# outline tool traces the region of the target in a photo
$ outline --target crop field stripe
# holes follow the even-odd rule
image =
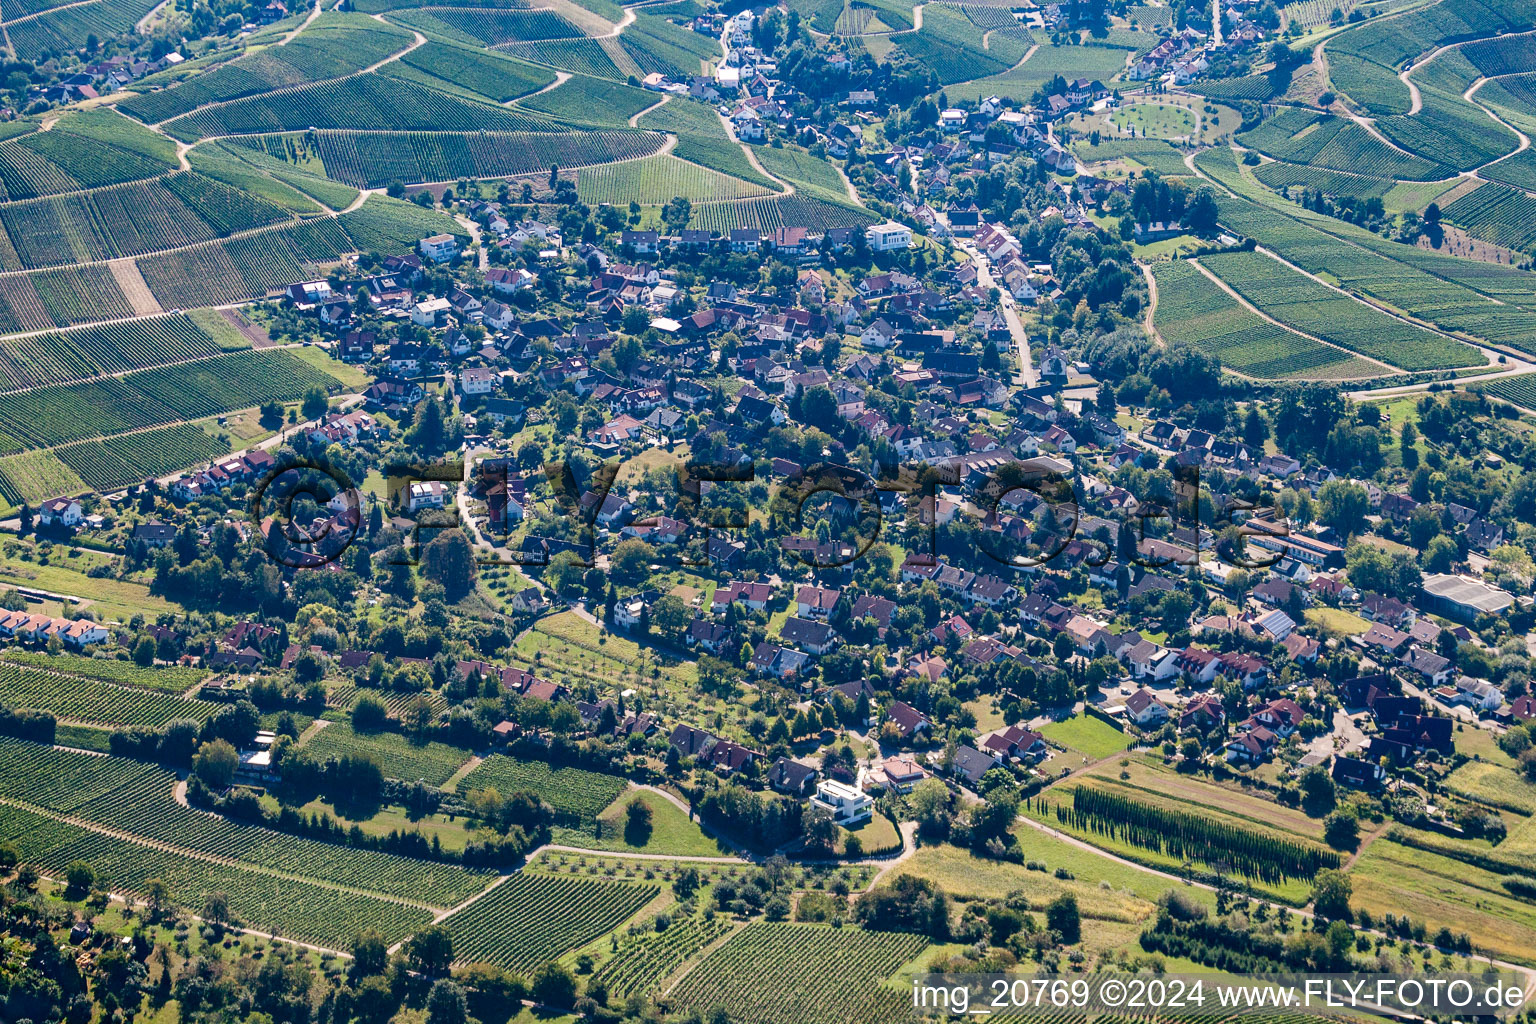
[[[396,941],[431,922],[434,913],[428,909],[250,869],[189,856],[152,845],[132,841],[10,804],[0,804],[0,840],[17,844],[24,860],[58,877],[77,859],[93,865],[99,883],[113,891],[143,896],[151,878],[165,882],[173,901],[196,912],[211,892],[225,892],[239,924],[343,950],[364,927],[376,927],[388,941]]]
[[[202,722],[210,716],[219,706],[205,701],[184,699],[176,696],[49,672],[43,669],[0,663],[0,702],[8,706],[48,711],[61,718],[98,725],[158,727],[178,718]]]
[[[625,791],[628,783],[623,778],[573,767],[554,768],[541,761],[523,761],[498,753],[486,759],[459,782],[459,789],[466,792],[491,786],[504,796],[520,791],[531,792],[557,810],[593,819]]]
[[[168,770],[152,767],[145,771],[135,762],[43,747],[19,741],[0,740],[0,794],[110,829],[131,838],[223,860],[244,862],[254,867],[445,910],[484,890],[492,875],[455,865],[333,844],[295,836],[186,807],[172,799],[177,776]],[[70,778],[72,786],[38,785],[36,779],[50,780],[57,776]]]
[[[0,340],[0,392],[52,384],[67,383],[90,377],[181,362],[223,353],[213,337],[182,313],[78,328],[67,331]]]
[[[656,886],[529,874],[524,871],[442,921],[452,935],[455,953],[460,962],[487,962],[527,975],[544,962],[596,939],[636,914],[660,892]]]

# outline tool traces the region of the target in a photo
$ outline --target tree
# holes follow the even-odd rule
[[[351,968],[354,979],[383,973],[388,965],[388,945],[383,935],[376,930],[370,928],[359,933],[354,939],[351,946],[353,961]]]
[[[387,707],[383,700],[370,693],[363,693],[358,699],[352,710],[352,726],[356,731],[369,733],[376,732],[384,728],[388,715]]]
[[[1423,568],[1428,573],[1449,573],[1460,555],[1456,542],[1444,534],[1439,534],[1431,539],[1423,555]]]
[[[301,413],[305,420],[315,420],[325,415],[329,407],[329,401],[325,391],[317,386],[306,390],[302,398]]]
[[[829,854],[834,848],[837,836],[837,824],[832,815],[824,810],[817,809],[807,814],[804,823],[804,842],[808,851],[821,854]]]
[[[458,601],[472,590],[478,572],[472,547],[461,529],[444,530],[423,548],[421,572],[425,577],[442,585],[449,602]]]
[[[693,615],[678,596],[667,594],[658,599],[653,606],[650,613],[650,620],[653,627],[669,639],[678,640],[688,628]]]
[[[1343,480],[1331,480],[1323,484],[1318,494],[1319,520],[1347,539],[1362,530],[1369,507],[1369,497],[1363,487]]]
[[[625,841],[630,845],[643,847],[649,842],[653,828],[653,811],[643,798],[637,797],[626,806]]]
[[[1439,223],[1441,218],[1441,210],[1437,203],[1431,201],[1426,208],[1422,217],[1424,223],[1430,225],[1435,225]]]
[[[1313,911],[1323,918],[1342,920],[1350,920],[1352,915],[1349,905],[1349,900],[1352,895],[1352,882],[1342,871],[1326,869],[1316,875],[1312,892]]]
[[[218,928],[232,923],[228,895],[220,889],[207,893],[200,914],[201,918],[206,922]]]
[[[193,771],[203,783],[213,790],[220,791],[229,787],[239,766],[238,753],[230,743],[223,739],[215,739],[201,745],[194,760]]]
[[[1081,938],[1081,925],[1080,912],[1075,896],[1070,893],[1064,893],[1049,904],[1046,910],[1046,922],[1050,929],[1060,935],[1062,943],[1068,945],[1076,944]]]
[[[1336,810],[1325,818],[1324,840],[1330,845],[1338,849],[1353,849],[1358,843],[1358,823],[1354,814],[1347,810]]]
[[[531,993],[534,1000],[539,1003],[556,1008],[569,1008],[574,1005],[577,995],[577,982],[573,974],[567,969],[553,962],[547,962],[536,970],[532,978]]]
[[[1313,765],[1304,771],[1299,780],[1304,802],[1308,809],[1317,812],[1331,810],[1336,802],[1336,786],[1328,771],[1320,765]]]
[[[637,583],[645,578],[651,564],[656,560],[656,550],[651,544],[637,538],[630,538],[619,543],[610,557],[610,571],[616,583],[623,584]]]
[[[149,636],[141,636],[134,645],[132,655],[134,662],[141,667],[148,667],[153,664],[156,654],[156,645],[154,639]]]
[[[434,925],[418,933],[409,940],[406,947],[407,960],[413,968],[428,976],[441,977],[447,974],[454,960],[454,949],[452,937],[448,930],[440,925]]]
[[[427,1024],[468,1024],[469,1013],[466,995],[464,989],[450,979],[443,978],[436,981],[430,990],[427,1001]]]
[[[94,870],[89,863],[82,860],[77,860],[70,863],[66,869],[66,885],[65,898],[77,900],[83,897],[89,893],[96,879]]]

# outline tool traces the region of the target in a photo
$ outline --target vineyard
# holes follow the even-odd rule
[[[270,94],[254,96],[203,109],[166,122],[163,128],[173,136],[190,142],[202,137],[315,129],[474,131],[552,130],[550,121],[505,108],[477,103],[402,80],[370,73],[333,81],[305,85]]]
[[[1459,51],[1478,71],[1481,75],[1490,77],[1536,71],[1536,55],[1532,51],[1531,38],[1527,37],[1505,37],[1479,40],[1460,47]]]
[[[1468,170],[1515,151],[1520,141],[1512,131],[1488,117],[1483,111],[1461,99],[1460,95],[1421,86],[1422,107],[1411,116],[1405,113],[1378,119],[1375,124],[1385,137],[1402,148],[1461,170]]]
[[[491,786],[504,796],[517,792],[531,792],[559,812],[576,815],[584,819],[594,818],[614,801],[626,788],[626,781],[618,777],[571,767],[553,768],[544,762],[524,761],[500,754],[489,757],[461,780],[457,788],[464,793]]]
[[[1321,870],[1339,868],[1339,855],[1314,844],[1186,812],[1155,806],[1089,786],[1074,788],[1071,807],[1059,803],[1054,809],[1056,820],[1079,832],[1090,833],[1173,858],[1223,866],[1224,870],[1272,884],[1289,879],[1310,880]]]
[[[577,192],[582,201],[594,205],[605,203],[626,206],[631,202],[647,205],[663,205],[679,195],[696,203],[767,196],[768,190],[684,161],[670,155],[661,155],[634,161],[582,168],[577,174]]]
[[[1264,240],[1266,246],[1310,273],[1330,273],[1344,288],[1367,294],[1445,330],[1452,330],[1530,350],[1536,333],[1536,310],[1531,309],[1531,274],[1509,267],[1460,259],[1389,241],[1346,223],[1289,206],[1282,210],[1240,199],[1218,196],[1221,223],[1232,231]],[[1247,187],[1232,167],[1230,151],[1209,150],[1196,163],[1212,175],[1241,189]],[[1228,160],[1224,170],[1219,158]]]
[[[133,256],[200,242],[290,219],[287,213],[270,203],[193,171],[167,177],[66,196],[23,201],[0,206],[0,223],[9,239],[0,253],[0,267],[9,270],[55,266]]]
[[[678,136],[672,154],[679,158],[767,188],[777,190],[777,184],[757,170],[746,157],[741,145],[727,134],[716,111],[707,105],[673,96],[667,103],[643,114],[637,122],[638,127],[668,132]]]
[[[1411,108],[1411,95],[1407,87],[1397,76],[1396,72],[1372,61],[1348,54],[1330,52],[1328,62],[1329,78],[1335,88],[1349,97],[1373,115],[1382,116],[1406,114]]]
[[[794,185],[798,192],[833,203],[850,203],[846,184],[836,167],[825,159],[816,157],[806,150],[796,147],[761,147],[755,153],[767,172]]]
[[[1530,251],[1536,244],[1536,199],[1522,190],[1485,182],[1448,205],[1442,211],[1444,218],[1452,223],[1465,228],[1470,234],[1507,247]]]
[[[1433,49],[1441,42],[1533,28],[1531,8],[1523,4],[1489,4],[1474,0],[1443,0],[1390,19],[1366,23],[1346,31],[1329,41],[1327,51],[1352,53],[1391,68],[1396,68],[1423,52]]]
[[[390,732],[362,735],[355,732],[346,723],[332,723],[311,737],[301,749],[311,759],[321,762],[330,757],[359,756],[371,759],[378,763],[387,777],[408,781],[419,780],[431,786],[442,786],[468,760],[469,754],[460,748],[437,742],[417,743],[398,733]]]
[[[342,254],[356,248],[337,218],[323,218],[309,222],[139,258],[136,266],[162,307],[187,309],[244,301],[278,292],[289,283],[314,277],[320,267],[338,262]]]
[[[0,408],[0,451],[47,447],[256,406],[269,401],[295,401],[310,387],[333,388],[338,382],[303,360],[281,351],[235,353],[175,366],[137,371],[124,376],[48,387],[12,394]]]
[[[1487,381],[1472,385],[1473,389],[1483,392],[1491,397],[1505,400],[1529,410],[1536,410],[1536,374],[1522,374]]]
[[[1186,343],[1218,359],[1225,369],[1261,379],[1345,379],[1370,376],[1380,371],[1375,365],[1276,326],[1251,313],[1188,262],[1177,261],[1154,268],[1159,300],[1154,315],[1155,328],[1170,343]]]
[[[155,0],[96,0],[92,2],[62,7],[24,21],[7,24],[6,30],[15,58],[37,62],[48,52],[64,52],[82,48],[93,38],[104,39],[129,31],[158,5]]]
[[[84,323],[131,317],[134,313],[107,265],[64,267],[33,274],[0,274],[0,333],[45,330]]]
[[[219,354],[221,349],[211,336],[185,315],[172,315],[80,328],[75,330],[0,340],[0,391],[63,383],[97,375],[115,373]]]
[[[184,424],[134,433],[104,440],[79,442],[52,450],[54,454],[81,478],[93,491],[105,492],[143,482],[228,454],[230,446],[195,426]]]
[[[754,923],[745,927],[686,974],[667,996],[677,1008],[707,1014],[717,1007],[725,1010],[730,1020],[744,1024],[874,1024],[895,1019],[904,1003],[910,1009],[910,996],[879,983],[903,964],[917,957],[927,944],[923,937],[911,934],[793,924]]]
[[[164,881],[174,902],[198,911],[211,892],[226,894],[236,922],[304,941],[323,943],[334,949],[346,948],[359,931],[369,927],[379,930],[389,942],[398,941],[432,921],[430,910],[359,893],[344,891],[297,879],[251,870],[250,866],[230,866],[110,836],[12,806],[0,805],[0,841],[16,844],[24,861],[60,877],[69,864],[81,859],[94,868],[98,883],[115,891],[143,895],[150,879]]]
[[[0,457],[0,505],[19,506],[24,502],[38,504],[50,497],[82,494],[90,488],[50,450],[34,450]]]
[[[1392,180],[1275,161],[1261,164],[1252,169],[1256,178],[1275,191],[1304,189],[1337,197],[1349,197],[1361,200],[1383,197],[1397,183]]]
[[[1288,326],[1343,347],[1408,370],[1436,369],[1480,365],[1484,361],[1478,352],[1464,344],[1391,317],[1299,273],[1263,254],[1244,252],[1214,254],[1201,261],[1263,312]]]
[[[136,726],[159,726],[176,719],[204,720],[218,707],[214,704],[140,689],[131,689],[103,682],[58,674],[40,669],[0,662],[0,703],[15,708],[29,708],[50,712],[61,718],[103,725]]]
[[[1133,139],[1105,138],[1095,145],[1083,140],[1074,148],[1079,158],[1088,162],[1125,159],[1165,176],[1186,176],[1192,173],[1184,163],[1182,154],[1165,140],[1140,138]]]
[[[990,32],[983,47],[983,31],[962,14],[942,5],[933,5],[925,9],[922,31],[898,37],[900,49],[933,70],[941,83],[946,85],[1006,71],[1019,61],[1028,50],[1033,41],[1027,28],[1015,26],[996,29]]]
[[[176,168],[174,148],[164,139],[107,108],[67,114],[48,132],[35,132],[0,144],[0,200],[19,200],[75,190],[116,184],[166,173]]]
[[[1527,150],[1490,165],[1478,171],[1480,176],[1515,186],[1528,191],[1536,191],[1536,150]]]
[[[785,226],[801,226],[818,232],[838,227],[857,227],[875,223],[878,219],[866,211],[849,206],[831,203],[797,193],[791,196],[757,198],[736,202],[694,203],[689,226],[724,234],[735,228],[756,228],[763,231],[772,231]]]
[[[624,50],[616,47],[619,55],[628,68],[622,69],[616,64],[614,52],[602,43],[613,41],[580,38],[571,39],[509,44],[503,47],[504,52],[530,62],[585,75],[623,81],[639,68]]]
[[[575,25],[549,10],[430,7],[395,16],[399,22],[417,29],[428,35],[473,45],[496,46],[511,43],[580,37],[585,34]]]
[[[657,886],[518,874],[442,922],[452,935],[454,951],[460,962],[487,962],[527,975],[543,963],[571,949],[578,948],[612,930],[638,912],[658,894]]]
[[[209,675],[209,670],[189,667],[141,667],[131,662],[63,653],[34,652],[13,648],[0,653],[0,660],[57,672],[173,694],[184,693]]]
[[[551,166],[576,167],[632,159],[655,153],[666,142],[662,136],[650,132],[614,130],[549,134],[534,132],[492,132],[458,133],[436,132],[388,133],[320,132],[318,149],[328,175],[358,187],[379,187],[395,180],[412,183],[455,180],[460,177],[499,177],[544,172]]]
[[[280,88],[356,73],[409,46],[413,38],[408,31],[364,17],[330,13],[322,17],[286,45],[271,47],[209,70],[171,88],[133,97],[120,104],[122,109],[142,121],[154,125],[188,113],[205,104],[229,101]]]
[[[606,961],[594,975],[594,979],[606,985],[611,996],[624,999],[633,994],[647,994],[658,984],[726,932],[730,927],[724,918],[716,916],[707,921],[691,918],[674,922],[663,931],[649,933],[624,945]]]
[[[612,128],[626,128],[630,117],[656,104],[659,100],[655,93],[625,85],[587,76],[574,76],[554,89],[524,100],[518,106],[546,114],[570,124]]]
[[[0,740],[0,794],[122,832],[132,837],[223,860],[235,860],[263,869],[445,908],[453,906],[485,888],[491,877],[459,866],[332,844],[286,834],[183,806],[172,797],[177,780],[175,773],[143,763],[55,749],[17,741]],[[67,787],[55,781],[65,777],[72,781]]]
[[[1399,152],[1384,144],[1363,127],[1346,118],[1288,107],[1240,137],[1244,144],[1281,160],[1323,168],[1392,179],[1432,181],[1451,177],[1453,172],[1442,163]]]
[[[503,55],[432,41],[403,56],[397,64],[386,66],[381,72],[394,76],[406,74],[402,69],[409,68],[423,77],[415,78],[422,84],[450,91],[465,89],[501,103],[538,90],[554,82],[555,76],[546,70]]]
[[[992,94],[1021,103],[1028,102],[1037,90],[1058,75],[1070,80],[1079,77],[1107,79],[1124,69],[1127,50],[1110,47],[1090,46],[1059,46],[1043,42],[1037,51],[1020,65],[987,78],[962,82],[947,87],[945,93],[951,103],[967,100],[977,101]]]

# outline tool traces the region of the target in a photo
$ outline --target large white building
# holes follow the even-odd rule
[[[912,231],[905,225],[892,221],[888,221],[881,224],[871,226],[866,231],[866,239],[871,250],[878,252],[904,250],[911,247]]]
[[[873,799],[858,788],[833,780],[818,781],[816,792],[809,802],[814,806],[829,811],[840,824],[847,825],[867,820],[872,816]]]

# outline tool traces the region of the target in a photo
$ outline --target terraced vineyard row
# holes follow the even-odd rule
[[[1204,257],[1201,262],[1263,311],[1288,326],[1402,368],[1416,370],[1481,365],[1485,360],[1471,347],[1411,324],[1396,320],[1307,277],[1260,253],[1233,252]]]
[[[917,957],[928,943],[920,936],[896,932],[881,932],[792,924],[754,923],[745,928],[687,973],[668,996],[676,1007],[706,1013],[720,1007],[740,1024],[783,1024],[786,1020],[807,1024],[871,1024],[896,1018],[903,1003],[910,1009],[910,996],[879,983],[903,964]]]
[[[64,674],[80,676],[163,693],[182,694],[209,676],[211,670],[189,667],[141,667],[131,662],[64,653],[53,653],[12,648],[0,654],[0,660],[49,670]]]
[[[1471,385],[1474,390],[1482,391],[1492,397],[1500,398],[1530,410],[1536,410],[1536,373],[1499,378]]]
[[[106,39],[131,30],[158,5],[157,0],[99,0],[92,2],[51,10],[35,18],[8,25],[6,31],[17,59],[38,61],[46,54],[77,50],[85,46],[91,38]]]
[[[358,187],[377,188],[395,180],[411,183],[455,180],[460,177],[497,177],[546,172],[551,166],[576,167],[633,159],[654,153],[666,143],[662,136],[642,131],[609,130],[590,132],[422,132],[367,134],[342,131],[319,133],[319,151],[328,175]]]
[[[188,309],[243,301],[279,292],[288,283],[314,277],[318,268],[338,262],[343,254],[356,248],[337,218],[324,218],[296,225],[138,258],[136,266],[162,307]]]
[[[320,762],[332,756],[366,756],[378,762],[387,777],[408,781],[420,780],[431,786],[442,786],[469,758],[468,752],[460,748],[436,742],[418,744],[398,733],[391,732],[363,735],[356,734],[346,723],[333,723],[310,738],[301,749],[305,754]]]
[[[694,203],[689,226],[713,231],[724,234],[735,228],[757,228],[764,231],[771,231],[787,225],[807,227],[819,231],[840,227],[856,227],[875,223],[878,219],[866,211],[847,206],[828,202],[797,193],[791,196],[755,198],[736,202]]]
[[[28,269],[112,259],[197,243],[290,219],[287,213],[270,203],[193,171],[162,178],[67,196],[32,200],[0,206],[0,221],[8,240],[0,251],[0,270]]]
[[[476,9],[446,7],[425,8],[396,16],[397,20],[430,36],[438,36],[470,44],[494,46],[510,43],[581,37],[585,35],[578,27],[550,10],[497,9],[481,8]]]
[[[714,107],[674,96],[666,103],[642,115],[637,122],[638,127],[668,132],[678,136],[672,153],[679,158],[776,191],[778,185],[757,170],[748,160],[740,144],[727,134]]]
[[[81,328],[76,330],[0,340],[0,391],[67,382],[93,376],[126,371],[217,354],[221,351],[217,341],[187,316],[179,314]]]
[[[174,801],[175,773],[162,769],[138,770],[136,763],[61,750],[10,740],[0,740],[0,793],[156,843],[320,881],[446,908],[457,904],[485,888],[492,876],[452,865],[343,846],[298,837],[186,807]],[[55,773],[71,778],[90,795],[78,798],[66,791],[50,797],[30,780]],[[136,765],[132,772],[120,766]]]
[[[15,708],[29,708],[50,712],[59,717],[104,725],[136,726],[159,726],[176,719],[205,720],[218,706],[204,701],[183,699],[172,695],[122,687],[103,682],[60,675],[40,669],[0,663],[0,703]]]
[[[1362,200],[1383,197],[1397,183],[1393,180],[1354,174],[1275,161],[1262,164],[1253,168],[1254,176],[1275,191],[1305,189],[1337,197],[1346,196]]]
[[[532,792],[556,810],[593,819],[624,792],[628,783],[622,778],[572,767],[553,768],[544,762],[524,761],[498,754],[488,758],[463,778],[458,787],[463,793],[492,786],[503,795],[519,791]]]
[[[1180,153],[1165,140],[1144,138],[1132,139],[1111,138],[1102,140],[1096,146],[1084,141],[1077,145],[1076,152],[1080,159],[1090,162],[1119,159],[1127,159],[1165,176],[1186,176],[1191,174]]]
[[[148,124],[160,123],[210,103],[228,101],[287,86],[347,75],[372,65],[409,46],[413,37],[408,31],[361,16],[327,13],[287,44],[253,53],[205,72],[171,88],[132,97],[120,104],[120,108]]]
[[[91,490],[103,492],[144,482],[228,454],[230,446],[190,423],[177,425],[125,435],[100,441],[84,441],[54,449],[53,453],[76,473]]]
[[[684,161],[668,154],[624,163],[602,165],[581,169],[577,176],[577,191],[582,201],[594,205],[606,203],[623,207],[634,201],[644,205],[662,205],[679,196],[698,202],[731,200],[770,195],[769,190]]]
[[[99,264],[85,267],[62,267],[31,274],[17,273],[0,275],[0,333],[46,330],[105,320],[129,318],[134,315],[134,310],[127,300],[108,266]]]
[[[1242,143],[1280,159],[1295,163],[1385,178],[1429,181],[1452,177],[1452,171],[1445,164],[1419,156],[1408,156],[1384,144],[1363,127],[1346,118],[1288,107],[1241,136]]]
[[[268,401],[296,401],[308,387],[334,388],[338,382],[303,360],[282,351],[236,353],[182,365],[137,371],[125,376],[43,388],[12,394],[0,407],[0,452],[36,447],[53,447],[83,439],[113,435],[141,428],[256,406]]]
[[[143,895],[150,880],[164,881],[174,902],[198,912],[212,893],[223,893],[238,924],[344,950],[359,931],[374,927],[392,943],[431,923],[432,911],[388,900],[189,857],[110,836],[10,806],[0,805],[0,841],[15,843],[24,861],[59,877],[72,862],[82,860],[94,867],[98,883],[115,891]]]
[[[79,111],[63,116],[50,131],[37,131],[0,144],[0,200],[14,201],[85,188],[101,187],[155,176],[176,169],[174,149],[166,140],[107,108],[90,111]]]
[[[659,983],[727,931],[729,926],[725,919],[718,916],[708,921],[691,918],[673,923],[664,931],[650,933],[623,946],[604,963],[593,978],[606,985],[610,995],[623,1000],[634,993],[647,994]]]
[[[1276,326],[1250,312],[1186,261],[1177,261],[1155,267],[1159,301],[1154,316],[1155,327],[1169,343],[1187,343],[1219,359],[1224,367],[1238,373],[1263,379],[1343,379],[1372,376],[1380,369],[1365,361]]]
[[[382,73],[394,76],[407,73],[402,69],[407,68],[420,77],[415,80],[433,87],[449,89],[465,89],[498,102],[504,102],[540,89],[555,81],[555,76],[548,71],[505,56],[467,47],[451,45],[433,40],[403,56],[398,63],[381,68]]]
[[[1445,219],[1468,230],[1470,234],[1507,247],[1529,251],[1536,243],[1536,200],[1524,191],[1492,183],[1484,183],[1443,208]]]
[[[583,945],[612,930],[639,911],[658,894],[658,887],[521,873],[442,922],[452,935],[455,953],[461,962],[487,962],[527,975],[544,962]]]
[[[1230,150],[1208,150],[1196,159],[1200,168],[1248,198],[1218,197],[1221,224],[1240,234],[1263,239],[1265,245],[1309,272],[1330,274],[1348,289],[1369,295],[1445,330],[1462,331],[1474,337],[1529,350],[1536,344],[1536,308],[1531,308],[1533,275],[1511,267],[1441,255],[1429,250],[1387,241],[1372,233],[1280,201],[1242,179]]]
[[[512,131],[550,129],[548,121],[506,108],[476,103],[403,80],[371,73],[250,97],[203,109],[166,122],[163,128],[175,137],[191,141],[201,137],[315,129],[449,131]]]

